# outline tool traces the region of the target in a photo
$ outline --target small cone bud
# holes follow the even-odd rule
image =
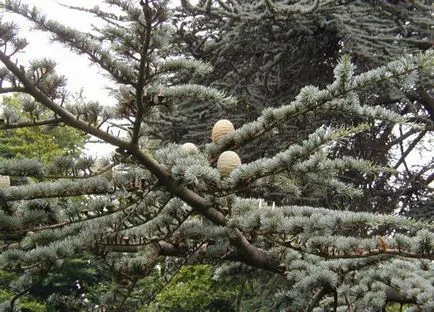
[[[198,149],[195,144],[188,142],[186,143],[184,143],[181,147],[186,153],[191,154],[198,153]]]

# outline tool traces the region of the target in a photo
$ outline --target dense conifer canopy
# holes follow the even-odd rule
[[[76,311],[133,311],[159,309],[152,302],[181,268],[188,264],[212,264],[214,279],[238,278],[242,286],[249,279],[259,282],[262,295],[243,300],[243,286],[234,305],[259,311],[381,311],[393,304],[405,304],[416,312],[434,310],[434,242],[433,223],[421,212],[421,218],[406,218],[398,213],[425,211],[432,203],[433,159],[429,159],[421,167],[411,167],[407,156],[416,146],[421,149],[432,131],[432,86],[434,54],[431,48],[430,6],[425,2],[345,1],[203,1],[194,6],[183,0],[181,9],[169,9],[166,1],[107,0],[104,5],[91,8],[70,7],[101,20],[104,25],[87,33],[63,25],[34,8],[13,0],[1,0],[2,11],[23,16],[35,26],[77,54],[86,55],[115,85],[110,94],[118,101],[116,107],[105,107],[96,100],[72,101],[63,75],[57,72],[55,60],[46,59],[23,63],[20,57],[27,47],[16,25],[2,18],[0,25],[0,93],[17,96],[17,112],[3,109],[0,130],[24,128],[68,126],[116,147],[116,153],[106,160],[63,154],[44,162],[34,159],[0,158],[0,175],[27,178],[21,185],[0,188],[0,267],[15,274],[7,289],[14,294],[0,306],[4,311],[16,311],[27,294],[55,279],[78,258],[82,264],[96,262],[101,279],[98,290],[88,290],[91,300],[73,299]],[[229,119],[236,128],[212,143],[211,130],[218,119]],[[67,299],[54,287],[48,301],[58,306]]]

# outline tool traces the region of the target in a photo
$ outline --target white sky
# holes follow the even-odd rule
[[[22,18],[17,15],[8,15],[8,19],[14,20],[21,25],[21,29],[26,38],[30,43],[26,48],[24,54],[19,56],[20,61],[38,58],[50,58],[55,59],[58,65],[57,72],[67,77],[68,89],[72,92],[78,92],[83,89],[83,93],[88,100],[96,100],[105,105],[114,105],[114,100],[108,96],[107,90],[104,88],[111,83],[101,73],[95,65],[91,65],[86,56],[74,54],[67,48],[57,43],[50,43],[47,33],[31,30],[31,25]],[[23,2],[36,7],[49,18],[83,31],[87,31],[91,29],[91,24],[99,21],[96,19],[91,19],[92,15],[82,12],[68,9],[58,4],[61,3],[70,5],[93,8],[96,5],[101,5],[103,1],[99,0],[23,0]],[[87,153],[97,156],[108,156],[115,148],[107,144],[91,144],[87,144]]]
[[[29,46],[25,49],[25,54],[20,56],[20,60],[46,57],[55,59],[58,65],[57,68],[58,73],[67,76],[69,89],[76,92],[83,88],[84,93],[89,100],[98,100],[103,104],[113,104],[113,102],[108,96],[104,88],[109,83],[98,71],[97,67],[89,62],[86,56],[80,56],[71,52],[66,48],[57,43],[50,43],[47,34],[43,32],[31,30],[31,34],[27,32],[31,26],[20,17],[16,15],[7,16],[19,23],[26,35],[26,39],[30,42]],[[66,25],[85,31],[91,29],[91,23],[98,20],[90,18],[92,15],[62,7],[59,2],[69,5],[88,7],[92,7],[103,2],[100,0],[64,0],[60,1],[52,0],[26,0],[22,2],[36,6],[40,11],[46,14],[47,18],[56,20]]]

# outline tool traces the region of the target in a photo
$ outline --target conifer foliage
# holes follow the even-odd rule
[[[45,119],[16,120],[3,111],[1,129],[65,124],[116,147],[116,154],[96,166],[91,159],[53,158],[51,166],[33,160],[1,159],[0,175],[29,177],[27,185],[0,188],[0,236],[2,252],[0,262],[2,269],[18,272],[20,277],[9,284],[15,296],[1,306],[3,310],[14,311],[19,305],[20,298],[39,285],[67,259],[90,253],[111,273],[116,284],[84,310],[99,311],[137,311],[146,301],[131,303],[129,298],[144,278],[158,276],[167,280],[185,264],[206,263],[215,265],[215,277],[254,271],[265,272],[278,280],[269,290],[272,301],[267,309],[297,311],[380,311],[390,303],[408,304],[416,310],[433,311],[434,225],[428,221],[414,220],[389,214],[350,212],[343,206],[333,210],[308,203],[332,193],[347,200],[364,196],[363,191],[340,176],[351,171],[370,178],[395,173],[385,165],[350,156],[340,156],[331,152],[358,134],[367,133],[378,124],[403,125],[416,131],[425,131],[424,126],[384,108],[364,105],[361,100],[373,85],[396,86],[414,86],[433,75],[434,55],[432,51],[403,56],[367,72],[356,72],[350,57],[344,55],[337,61],[328,84],[323,86],[305,86],[289,103],[264,109],[255,120],[236,127],[215,142],[211,142],[211,132],[215,120],[209,120],[209,129],[197,146],[154,136],[155,125],[165,125],[165,116],[187,105],[193,109],[198,102],[219,109],[246,104],[242,98],[236,99],[223,90],[195,83],[196,79],[213,71],[210,64],[183,56],[172,41],[175,30],[166,1],[152,0],[135,1],[107,0],[109,7],[71,8],[98,17],[105,25],[86,34],[50,19],[37,9],[13,0],[0,1],[1,9],[26,17],[38,29],[45,31],[74,52],[85,55],[116,83],[112,93],[119,103],[116,107],[105,107],[97,102],[70,103],[66,83],[53,60],[35,60],[28,64],[19,60],[27,46],[14,23],[1,21],[0,90],[2,94],[17,93],[25,99],[22,109],[28,111],[41,107],[48,112]],[[257,159],[245,159],[240,151],[245,145],[282,136],[280,127],[300,116],[325,114],[343,114],[355,123],[318,125],[303,139],[286,145],[278,144]],[[277,189],[304,203],[287,205],[264,200],[259,193],[265,184],[269,190]],[[163,288],[154,285],[155,291],[147,294],[150,301]]]
[[[161,136],[201,142],[210,119],[227,118],[228,113],[235,125],[240,126],[257,118],[264,109],[289,104],[303,86],[312,84],[321,88],[330,83],[334,66],[342,55],[349,54],[360,72],[385,64],[405,53],[417,53],[432,48],[432,1],[293,1],[221,1],[217,4],[200,0],[196,6],[187,1],[182,1],[183,11],[177,13],[179,46],[193,57],[210,62],[216,67],[212,74],[205,77],[205,82],[226,88],[240,100],[240,105],[223,110],[213,110],[198,103],[193,108],[189,105],[181,106],[171,121],[174,127],[162,126],[155,131]],[[372,86],[369,91],[360,95],[360,101],[366,105],[386,107],[401,114],[407,114],[425,125],[427,131],[414,136],[404,127],[398,131],[386,123],[380,123],[368,133],[355,136],[348,144],[335,147],[337,155],[349,155],[396,167],[406,167],[400,176],[391,175],[375,180],[349,172],[345,177],[365,190],[365,196],[357,200],[341,202],[352,210],[388,213],[394,212],[397,201],[401,202],[401,211],[413,215],[430,215],[419,203],[423,200],[429,201],[431,191],[425,187],[434,181],[433,162],[428,160],[419,167],[407,165],[407,155],[422,149],[432,130],[434,103],[432,93],[432,82],[424,80],[415,87],[403,88],[402,84],[384,86],[381,82]],[[290,123],[278,125],[275,129],[281,135],[241,147],[245,159],[252,160],[264,156],[276,145],[288,145],[302,140],[319,126],[325,123],[334,125],[353,124],[356,120],[338,112],[318,111],[313,115],[301,114]],[[284,190],[268,190],[265,186],[259,193],[272,201],[288,204],[294,201]],[[320,205],[334,208],[333,194],[329,194]],[[194,125],[180,121],[185,114],[195,121]],[[171,135],[175,127],[177,136]]]

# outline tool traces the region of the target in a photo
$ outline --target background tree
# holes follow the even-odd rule
[[[4,119],[20,127],[15,128],[5,123],[0,127],[6,129],[0,132],[0,159],[31,159],[43,162],[49,169],[59,159],[69,158],[76,165],[84,162],[88,157],[82,153],[88,137],[75,129],[65,126],[57,126],[58,122],[54,119],[50,120],[50,114],[42,107],[33,107],[35,103],[24,97],[13,96],[3,98],[2,110]],[[70,259],[64,262],[61,269],[54,270],[38,287],[30,290],[29,295],[21,300],[20,308],[24,311],[31,311],[42,312],[54,307],[55,310],[65,310],[72,311],[71,306],[80,304],[72,300],[65,300],[65,296],[73,293],[76,298],[79,291],[77,281],[82,285],[85,280],[86,286],[91,287],[95,284],[105,281],[104,275],[94,263],[89,263],[89,257]],[[35,217],[40,220],[40,214],[58,208],[63,203],[57,199],[51,199],[47,201],[41,200],[30,201],[25,207],[33,212],[28,211],[28,218]],[[18,278],[18,274],[2,271],[0,273],[1,302],[11,300],[14,296],[13,292],[7,291],[9,283]],[[23,185],[35,182],[39,179],[30,179],[20,176],[12,176],[10,185]],[[48,305],[47,298],[55,292],[57,297],[52,297]],[[30,112],[26,112],[28,106],[32,107]],[[38,125],[38,120],[47,120]],[[22,127],[26,121],[29,127]],[[81,204],[84,199],[79,200]]]
[[[27,158],[36,159],[44,162],[48,162],[57,156],[65,156],[78,157],[83,149],[86,140],[85,136],[73,128],[65,127],[50,127],[48,122],[45,127],[41,127],[10,129],[2,132],[0,154],[2,158]],[[3,117],[7,120],[17,123],[22,119],[27,120],[32,118],[37,125],[37,120],[44,117],[43,107],[34,107],[26,108],[26,102],[30,99],[14,97],[4,97],[2,106],[3,112]],[[28,114],[24,111],[18,111],[18,109],[30,109]],[[6,128],[6,123],[1,126]],[[38,114],[35,117],[34,113]]]
[[[424,120],[405,118],[400,114],[379,106],[364,105],[363,101],[380,83],[391,90],[418,86],[431,78],[434,59],[432,51],[405,56],[363,73],[356,73],[349,56],[342,56],[332,71],[329,84],[303,87],[290,102],[268,107],[249,123],[234,119],[237,128],[211,144],[186,145],[181,132],[169,143],[153,129],[160,124],[171,126],[175,112],[182,112],[192,118],[185,109],[202,110],[204,104],[245,110],[250,97],[240,97],[239,102],[223,92],[194,82],[212,70],[208,63],[183,57],[171,40],[176,30],[166,22],[170,15],[166,2],[108,0],[119,12],[109,12],[99,7],[78,10],[93,13],[107,24],[86,34],[48,19],[39,12],[16,1],[0,1],[0,7],[23,16],[77,53],[86,55],[112,78],[116,85],[111,94],[119,100],[116,109],[103,107],[96,102],[64,104],[65,84],[50,60],[35,61],[31,64],[20,64],[18,52],[25,49],[25,41],[20,39],[15,24],[2,22],[0,61],[4,64],[0,93],[26,93],[37,103],[53,113],[37,123],[42,125],[53,119],[116,146],[117,154],[94,171],[90,162],[78,168],[70,159],[58,158],[48,166],[38,162],[25,160],[1,160],[0,174],[35,177],[43,182],[2,189],[0,193],[2,212],[0,219],[3,248],[0,262],[4,267],[21,275],[8,286],[16,295],[2,306],[6,310],[14,310],[18,299],[45,281],[51,272],[62,265],[65,260],[91,253],[104,265],[114,282],[106,290],[105,296],[91,296],[94,301],[83,302],[79,309],[98,310],[135,311],[149,302],[137,297],[138,290],[151,299],[165,288],[159,281],[168,281],[186,264],[208,263],[215,266],[215,279],[238,274],[242,277],[254,276],[258,283],[270,282],[270,287],[255,306],[257,310],[290,310],[301,311],[350,309],[357,311],[384,309],[390,303],[404,303],[423,310],[433,309],[432,265],[434,236],[432,223],[408,219],[389,214],[348,211],[348,203],[360,203],[365,194],[358,181],[346,179],[350,174],[374,181],[395,172],[383,162],[373,162],[339,152],[345,142],[356,142],[359,135],[371,136],[378,125],[402,125],[419,134],[427,130]],[[310,121],[305,133],[285,142],[281,139],[294,121]],[[43,210],[30,209],[35,200],[47,201],[58,197],[60,203]],[[113,134],[116,119],[128,122],[123,138]],[[272,142],[259,156],[247,151],[260,142]],[[223,163],[223,156],[235,156],[229,150],[240,152],[242,165],[233,157],[229,163]],[[208,118],[208,127],[201,139],[207,142],[215,118]],[[304,14],[304,7],[290,7],[286,13]],[[4,117],[6,129],[21,126]],[[217,15],[221,12],[209,4],[203,10]],[[142,289],[148,278],[156,289]],[[345,121],[330,120],[329,116],[345,116]],[[265,190],[285,194],[286,201]],[[264,8],[273,9],[273,3],[264,2]],[[203,110],[202,119],[211,112]]]
[[[244,105],[218,110],[198,104],[194,106],[187,104],[173,114],[174,118],[165,115],[165,120],[170,120],[173,127],[157,127],[154,135],[170,139],[200,142],[207,130],[207,121],[211,119],[228,118],[239,125],[257,118],[264,108],[289,104],[303,86],[309,84],[325,87],[330,81],[335,62],[344,54],[350,54],[359,71],[367,70],[387,62],[406,53],[415,53],[432,48],[432,3],[428,1],[418,1],[410,3],[403,1],[309,1],[305,2],[257,1],[221,1],[217,3],[201,0],[196,6],[186,1],[182,1],[183,12],[178,13],[178,31],[179,45],[184,52],[198,59],[204,59],[215,65],[216,70],[203,81],[208,84],[224,88],[242,100]],[[350,181],[365,193],[361,198],[344,198],[336,193],[325,192],[323,197],[311,198],[312,189],[307,185],[302,196],[295,197],[287,193],[285,187],[279,188],[261,185],[254,194],[272,201],[288,204],[305,204],[338,209],[392,213],[399,209],[401,214],[427,219],[432,217],[432,184],[434,175],[431,151],[433,111],[432,80],[424,80],[420,84],[404,89],[402,83],[386,88],[381,82],[372,87],[364,94],[360,94],[360,102],[365,105],[386,107],[403,115],[408,115],[424,124],[424,131],[415,134],[415,130],[379,122],[369,132],[358,134],[335,147],[334,155],[350,155],[371,160],[377,164],[388,164],[400,172],[383,174],[379,180],[376,176],[361,175],[351,170],[340,175],[341,181]],[[243,159],[255,159],[275,150],[275,146],[285,146],[304,138],[315,128],[322,124],[353,124],[360,121],[339,112],[322,111],[316,108],[314,114],[301,114],[292,118],[290,123],[281,123],[274,129],[280,134],[268,140],[257,140],[240,148]],[[183,123],[183,115],[197,122]],[[390,230],[383,227],[377,232],[383,235]]]
[[[171,116],[165,116],[163,125],[155,128],[154,136],[180,142],[187,140],[202,144],[209,127],[207,122],[229,117],[237,127],[256,119],[265,108],[288,105],[307,83],[323,88],[330,83],[335,62],[344,54],[350,54],[359,72],[374,68],[406,53],[416,53],[432,48],[432,7],[430,1],[290,1],[220,1],[216,3],[201,0],[196,7],[187,1],[182,1],[184,12],[177,13],[179,46],[184,52],[196,58],[209,61],[216,69],[201,82],[223,88],[240,99],[240,105],[221,110],[198,103],[193,106],[187,103]],[[380,179],[374,179],[351,172],[346,173],[342,178],[358,185],[366,193],[362,199],[341,202],[342,198],[329,194],[315,203],[307,203],[332,208],[344,206],[351,210],[377,211],[391,213],[400,204],[402,213],[420,214],[420,203],[428,200],[432,191],[428,186],[434,179],[432,158],[424,148],[432,139],[433,111],[432,80],[424,80],[413,88],[403,88],[401,83],[391,87],[378,83],[359,98],[363,105],[386,107],[403,115],[411,115],[413,119],[424,124],[425,131],[415,134],[414,130],[403,127],[398,128],[386,123],[378,123],[370,132],[357,135],[345,145],[336,146],[335,155],[352,155],[400,169],[400,174],[386,174]],[[303,139],[321,124],[352,124],[358,121],[338,112],[318,111],[313,114],[301,114],[287,123],[280,124],[275,130],[280,132],[276,138],[245,145],[241,148],[243,159],[251,160],[269,154],[276,146],[286,146]],[[265,186],[257,194],[277,202],[299,204],[299,200],[287,196],[285,190],[269,189]],[[418,166],[409,165],[409,155],[426,154],[425,161]],[[167,127],[168,120],[173,127]],[[185,122],[186,118],[195,122]],[[306,189],[307,196],[311,190]]]

